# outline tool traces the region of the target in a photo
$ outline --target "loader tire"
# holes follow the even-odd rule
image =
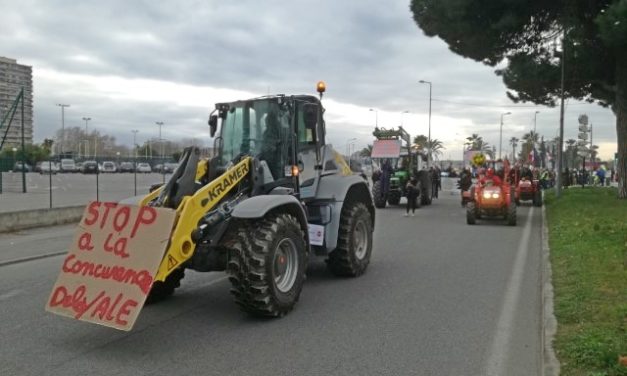
[[[184,278],[185,272],[185,268],[176,268],[171,274],[166,277],[165,281],[155,281],[153,284],[146,300],[146,304],[151,304],[156,303],[165,299],[172,295],[173,295],[175,289],[180,287],[180,281]]]
[[[380,179],[373,183],[372,193],[374,204],[376,208],[385,208],[386,204],[386,198],[383,194],[382,189],[382,182]]]
[[[227,270],[232,287],[231,292],[242,310],[256,316],[280,317],[291,311],[299,298],[305,278],[308,257],[305,236],[297,219],[291,214],[272,214],[260,220],[240,221],[232,235],[231,243],[225,245],[230,249]]]
[[[373,228],[372,221],[369,210],[365,204],[361,202],[352,202],[348,201],[342,209],[337,248],[329,254],[329,258],[326,260],[329,270],[337,276],[356,277],[364,273],[370,261],[373,241]]]

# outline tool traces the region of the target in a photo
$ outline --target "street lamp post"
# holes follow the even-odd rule
[[[164,122],[160,121],[159,121],[155,123],[159,126],[159,134],[160,152],[160,156],[162,160],[163,158],[163,143],[161,129],[162,129],[162,125],[164,125]]]
[[[371,108],[370,107],[369,111],[374,111],[375,113],[375,127],[378,127],[378,110]]]
[[[407,113],[410,113],[410,111],[406,110],[402,112],[401,113],[401,128],[404,125],[403,120],[404,120],[403,115]]]
[[[351,166],[351,145],[358,139],[356,138],[352,138],[348,140],[346,144],[347,150],[347,154],[349,161],[349,169]]]
[[[419,83],[428,84],[429,86],[429,104],[428,137],[428,145],[429,149],[428,151],[427,168],[429,168],[431,163],[431,146],[432,148],[431,141],[431,119],[432,97],[432,84],[430,81],[420,80]]]
[[[136,136],[139,131],[137,130],[132,130],[133,136],[133,147],[134,151],[133,155],[135,159],[137,156],[137,149]]]
[[[560,198],[561,194],[562,177],[563,155],[562,151],[564,134],[564,92],[565,70],[566,39],[565,41],[566,33],[565,27],[562,33],[562,53],[560,61],[561,65],[560,95],[560,113],[559,134],[557,154],[556,188],[555,193],[556,198]]]
[[[534,116],[534,134],[536,134],[536,128],[537,118],[537,114],[541,112],[539,111],[535,111]]]
[[[138,130],[132,130],[133,136],[133,164],[134,184],[134,194],[136,197],[137,193],[137,149],[136,136],[138,132]]]
[[[62,126],[61,145],[61,154],[64,154],[65,134],[64,131],[64,110],[66,107],[70,107],[70,105],[68,104],[57,104],[55,105],[61,107],[61,114]]]
[[[500,129],[499,142],[499,159],[501,159],[502,153],[502,135],[503,121],[503,117],[506,115],[510,115],[511,113],[512,112],[501,113]]]
[[[85,134],[87,137],[88,131],[88,122],[92,119],[89,117],[83,117],[82,120],[85,121]],[[85,149],[84,154],[85,159],[87,156],[88,158],[88,149]]]

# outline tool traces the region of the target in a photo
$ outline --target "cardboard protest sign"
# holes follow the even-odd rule
[[[175,211],[170,209],[123,205],[115,203],[94,201],[88,204],[76,232],[69,251],[63,262],[60,274],[54,286],[46,306],[46,310],[60,315],[125,330],[131,330],[149,293],[155,275],[164,255],[175,218]]]
[[[401,148],[401,142],[398,140],[375,140],[373,144],[373,148],[371,152],[371,158],[397,158],[400,156]]]

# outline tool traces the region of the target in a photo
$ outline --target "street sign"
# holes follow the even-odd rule
[[[585,148],[587,146],[588,142],[584,140],[578,140],[577,142],[577,146],[579,147],[583,147]]]
[[[581,140],[587,140],[588,138],[588,133],[586,132],[581,132],[578,134],[578,138]]]
[[[588,123],[588,116],[584,114],[583,114],[578,117],[578,122],[583,125],[587,125]]]
[[[580,132],[589,132],[589,129],[587,125],[585,124],[580,124],[578,128]]]
[[[583,157],[587,157],[589,154],[589,150],[585,149],[581,149],[577,151],[578,156]]]

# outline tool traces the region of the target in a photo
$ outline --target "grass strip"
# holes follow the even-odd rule
[[[556,199],[553,192],[547,192],[545,198],[553,274],[555,313],[558,323],[558,328],[554,344],[557,356],[561,364],[561,374],[566,376],[575,375],[611,376],[627,375],[627,366],[619,365],[619,356],[627,356],[627,200],[618,200],[616,188],[567,188],[560,199]]]

